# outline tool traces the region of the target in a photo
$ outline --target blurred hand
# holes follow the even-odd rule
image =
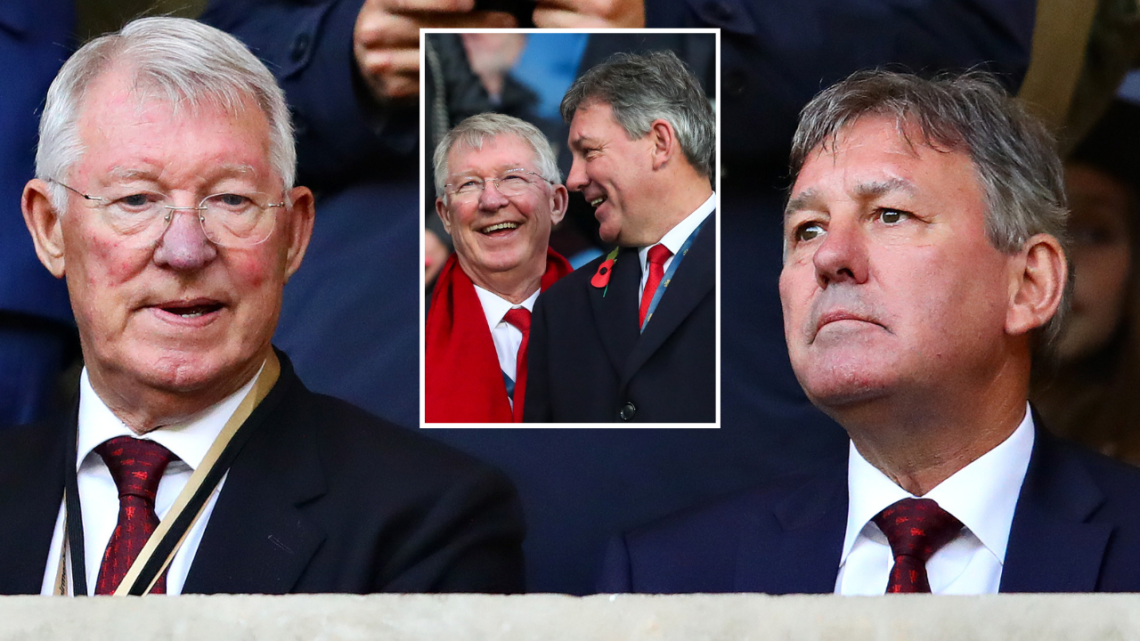
[[[419,94],[419,28],[508,28],[517,26],[515,19],[505,12],[473,12],[474,0],[365,0],[355,24],[353,50],[358,67],[374,97],[384,103],[394,101],[414,104]]]
[[[432,230],[425,230],[425,259],[424,263],[425,275],[425,288],[430,287],[438,275],[449,256],[449,252],[447,247]]]
[[[538,0],[534,16],[535,25],[540,28],[643,28],[645,24],[644,0]]]

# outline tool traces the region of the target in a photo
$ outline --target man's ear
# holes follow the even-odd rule
[[[290,219],[288,244],[286,252],[286,281],[299,269],[302,262],[312,235],[315,218],[315,200],[311,190],[306,187],[294,187],[290,193],[291,206],[288,212]]]
[[[660,169],[674,156],[680,151],[674,128],[669,122],[663,119],[656,119],[650,125],[649,135],[653,144],[652,154],[653,162],[652,166],[654,170]]]
[[[552,186],[550,199],[550,203],[552,226],[556,225],[563,219],[568,207],[568,190],[563,184],[556,184]]]
[[[1014,268],[1011,278],[1011,302],[1007,312],[1006,333],[1012,335],[1021,335],[1046,324],[1057,312],[1061,304],[1068,277],[1068,267],[1066,258],[1057,239],[1050,234],[1037,234],[1028,239],[1024,247],[1013,262]]]
[[[446,232],[452,236],[451,227],[450,213],[442,197],[437,197],[435,204],[437,214],[443,223]]]
[[[46,182],[34,178],[25,185],[21,200],[21,207],[26,225],[31,235],[39,261],[57,278],[62,278],[65,274],[64,243],[61,214],[55,210],[51,203],[50,188]]]

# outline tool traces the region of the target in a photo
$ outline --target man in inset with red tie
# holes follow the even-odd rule
[[[1063,243],[1067,213],[1061,167],[1048,132],[990,77],[980,73],[929,81],[910,75],[875,71],[856,74],[821,93],[803,110],[792,153],[793,185],[784,218],[785,255],[780,290],[789,355],[798,380],[813,403],[845,427],[851,440],[847,461],[672,517],[624,536],[612,546],[601,587],[604,591],[822,593],[848,594],[1136,591],[1140,584],[1140,471],[1060,441],[1045,432],[1027,402],[1032,367],[1046,357],[1064,311],[1068,272]]]
[[[577,78],[560,105],[563,117],[570,124],[569,145],[574,159],[566,186],[583,193],[600,224],[600,237],[619,248],[582,268],[550,290],[536,307],[531,348],[526,420],[540,422],[713,423],[716,419],[716,199],[710,180],[715,149],[715,114],[694,73],[669,50],[640,55],[619,53]]]
[[[429,439],[381,420],[345,402],[306,390],[286,355],[271,346],[286,282],[300,266],[314,226],[313,192],[294,183],[296,155],[285,97],[265,65],[232,36],[191,20],[147,17],[91,41],[67,61],[52,84],[42,114],[36,173],[22,194],[23,214],[39,259],[54,277],[66,279],[84,356],[76,409],[56,425],[12,429],[0,437],[0,582],[1,594],[72,594],[514,591],[522,588],[522,514],[512,487],[499,473]]]
[[[437,211],[456,248],[438,277],[427,318],[425,345],[425,416],[428,423],[521,423],[528,377],[526,365],[532,310],[541,293],[572,270],[568,262],[548,246],[552,228],[566,214],[567,196],[550,142],[534,125],[504,114],[486,113],[467,118],[443,136],[433,156]]]

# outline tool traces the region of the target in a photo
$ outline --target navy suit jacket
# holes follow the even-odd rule
[[[308,391],[296,376],[288,359],[281,353],[281,378],[242,428],[255,431],[233,461],[183,587],[185,593],[444,592],[521,592],[523,520],[518,499],[511,484],[495,470],[433,441],[380,420],[342,401]],[[76,430],[74,414],[69,421],[0,432],[0,594],[39,594],[63,491],[65,465],[74,465],[74,455],[66,451],[65,430]]]
[[[690,510],[625,535],[611,544],[599,588],[603,592],[681,593],[694,592],[833,593],[847,524],[847,467],[838,465],[825,473],[739,494],[711,506]],[[1000,592],[1049,592],[1140,591],[1140,471],[1051,436],[1039,429],[1014,514],[1000,585]]]
[[[639,331],[638,318],[641,270],[636,247],[621,250],[612,268],[608,289],[595,287],[590,282],[606,256],[602,256],[551,286],[536,302],[529,343],[525,420],[529,422],[715,422],[716,338],[716,211],[707,219],[679,265],[643,333]]]
[[[73,322],[66,286],[47,271],[38,260],[21,212],[21,195],[26,182],[34,177],[34,161],[37,139],[37,127],[48,87],[63,63],[71,53],[72,33],[75,27],[75,0],[3,0],[0,4],[0,90],[0,311],[33,317],[40,323],[47,319],[66,327]],[[16,376],[16,373],[5,372],[5,376]]]

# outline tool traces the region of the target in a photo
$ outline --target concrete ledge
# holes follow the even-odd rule
[[[528,641],[541,639],[692,641],[719,639],[748,640],[815,640],[974,639],[979,640],[1140,639],[1140,595],[1010,595],[975,597],[894,596],[874,597],[724,595],[654,596],[633,595],[578,597],[547,595],[504,597],[473,595],[397,595],[355,596],[323,595],[278,597],[244,596],[59,599],[44,597],[0,597],[0,640],[80,639],[90,641],[131,638],[149,640],[351,640]]]

